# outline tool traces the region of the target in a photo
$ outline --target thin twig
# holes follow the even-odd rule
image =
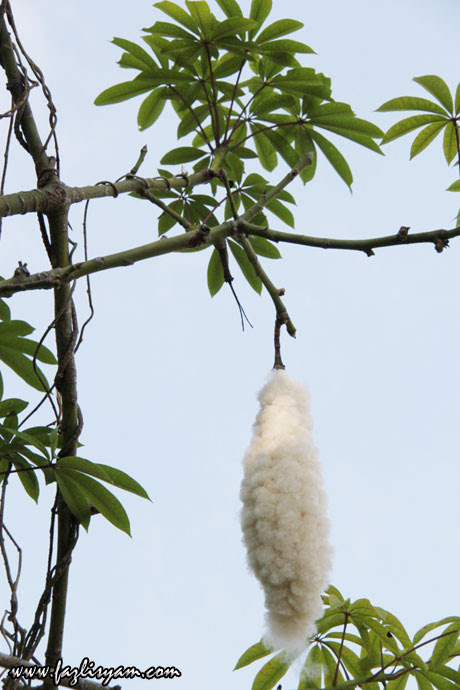
[[[348,620],[348,612],[345,612],[344,616],[345,616],[343,631],[338,654],[338,658],[332,685],[336,686],[337,682],[340,665],[341,658],[344,644],[345,637]]]
[[[146,145],[145,145],[141,148],[139,156],[136,162],[128,174],[129,176],[133,176],[137,175],[139,169],[143,163],[147,154],[148,150]]]
[[[227,244],[226,244],[225,240],[218,241],[215,246],[218,253],[223,270],[224,280],[229,286],[239,309],[242,328],[243,332],[245,330],[244,321],[246,320],[250,327],[253,328],[252,324],[249,320],[232,285],[233,280],[234,280],[229,268]]]
[[[86,278],[88,302],[90,310],[90,314],[83,324],[80,332],[79,339],[74,350],[75,354],[83,341],[83,335],[86,327],[90,322],[94,316],[95,312],[93,304],[90,280],[89,275]],[[84,256],[86,262],[88,259],[87,230],[87,216],[90,199],[86,201],[83,218],[83,229],[84,251]],[[139,168],[143,158],[141,161],[142,152],[145,148],[144,158],[148,149],[145,145],[141,151],[141,155],[133,169]]]
[[[11,138],[13,129],[14,117],[11,113],[4,153],[4,163],[2,173],[0,188],[0,196],[1,194],[3,197],[5,184],[8,164],[9,151],[11,143]],[[2,220],[0,217],[0,236],[1,238],[2,226]],[[14,104],[12,100],[12,108]]]
[[[51,510],[50,531],[47,567],[45,579],[45,587],[38,603],[34,618],[34,622],[28,632],[24,642],[23,659],[30,659],[33,655],[41,639],[45,633],[46,622],[49,603],[51,598],[52,586],[52,567],[54,544],[56,515],[57,511],[58,491],[56,490],[55,500]]]
[[[56,378],[51,388],[46,390],[45,394],[38,404],[23,419],[18,426],[18,429],[36,412],[47,399],[49,400],[52,407],[56,422],[58,425],[60,422],[60,415],[57,410],[51,395],[56,385]],[[63,306],[59,313],[48,326],[45,330],[37,345],[34,355],[35,359],[40,347],[43,343],[49,333],[54,327],[57,321],[64,313],[68,305],[68,300]],[[70,292],[69,300],[71,300],[76,286],[76,282],[75,280]]]
[[[236,221],[239,218],[236,207],[232,192],[228,178],[227,173],[224,168],[219,169],[219,174],[225,186],[227,194],[227,198],[229,202],[233,217]]]
[[[207,44],[205,47],[207,57],[210,79],[212,94],[213,98],[212,105],[213,103],[215,122],[215,138],[216,146],[219,146],[220,140],[220,135],[219,116],[217,102],[217,91],[215,83],[209,47]]]
[[[180,99],[191,113],[196,122],[201,135],[205,143],[209,148],[211,153],[213,152],[213,148],[211,143],[208,137],[193,108],[176,88],[170,84],[166,84]],[[208,104],[209,106],[209,98],[207,98]]]
[[[242,73],[244,66],[246,63],[246,58],[243,58],[237,77],[232,94],[226,125],[223,142],[225,145],[227,142],[227,136],[231,118],[232,114],[233,107],[238,89],[239,83]],[[234,132],[232,130],[232,135]]]

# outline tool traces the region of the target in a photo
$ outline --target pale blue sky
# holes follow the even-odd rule
[[[263,595],[245,563],[238,518],[242,459],[257,410],[256,396],[272,364],[273,307],[267,295],[257,296],[238,275],[235,285],[254,328],[241,332],[236,305],[226,289],[211,300],[206,287],[207,254],[167,256],[93,277],[92,286],[96,314],[78,354],[80,404],[85,418],[82,456],[127,470],[145,486],[154,503],[124,496],[132,526],[132,541],[99,517],[83,535],[73,558],[64,661],[78,665],[85,655],[102,665],[176,665],[184,675],[170,686],[190,690],[248,690],[257,667],[231,673],[238,656],[262,634]],[[316,442],[323,462],[335,554],[332,581],[347,597],[364,597],[394,612],[413,633],[425,623],[459,612],[458,485],[460,350],[458,269],[460,242],[438,256],[431,245],[381,249],[373,256],[288,246],[280,247],[284,260],[264,264],[276,284],[286,288],[286,303],[299,334],[294,342],[283,334],[283,355],[289,375],[306,383],[311,390]],[[138,41],[142,29],[161,17],[148,0],[63,3],[56,0],[12,0],[25,47],[44,72],[58,109],[63,181],[72,186],[116,178],[131,168],[144,142],[150,150],[142,172],[152,176],[162,155],[175,145],[175,120],[165,114],[153,128],[139,134],[136,124],[138,100],[99,109],[92,102],[102,89],[129,77],[115,64],[121,51],[108,42],[114,35]],[[349,101],[356,113],[386,129],[396,118],[372,112],[383,102],[399,95],[425,95],[412,77],[439,73],[454,90],[460,78],[455,59],[460,13],[458,2],[334,0],[324,4],[274,0],[273,19],[290,16],[306,23],[298,36],[318,52],[304,61],[331,77],[335,99]],[[457,176],[444,162],[440,141],[410,163],[410,137],[386,146],[385,158],[341,141],[355,177],[353,194],[322,159],[315,180],[304,188],[299,181],[290,188],[297,197],[296,231],[313,235],[350,238],[392,234],[405,224],[415,231],[453,227],[460,197],[443,191]],[[88,225],[90,257],[150,242],[156,237],[156,209],[130,197],[91,202]],[[43,582],[50,489],[44,486],[38,508],[19,489],[9,507],[8,523],[25,551],[21,598],[24,624],[28,624]],[[34,272],[47,268],[34,218],[20,217],[4,220],[0,274],[11,275],[20,259]],[[51,318],[51,292],[15,296],[10,302],[15,317],[31,321],[39,334]],[[34,187],[33,168],[17,145],[6,192]],[[82,253],[82,204],[72,210],[73,235]],[[11,375],[6,395],[20,397],[29,394]],[[81,324],[87,312],[83,282],[76,294]],[[156,681],[133,681],[128,686],[138,689]],[[283,690],[294,688],[294,674],[283,683]],[[37,106],[45,132],[46,111]],[[285,173],[281,165],[273,180]]]

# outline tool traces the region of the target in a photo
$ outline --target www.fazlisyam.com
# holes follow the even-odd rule
[[[54,685],[58,686],[65,679],[71,687],[76,685],[80,679],[84,678],[97,680],[104,686],[108,685],[112,680],[140,678],[145,679],[176,678],[182,675],[181,671],[175,667],[152,666],[143,671],[133,666],[104,667],[96,665],[86,656],[78,667],[64,666],[60,658],[54,667],[46,666],[26,666],[20,665],[10,668],[8,675],[14,679],[33,680],[52,677]]]

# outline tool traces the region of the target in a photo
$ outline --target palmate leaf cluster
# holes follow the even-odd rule
[[[23,429],[18,416],[30,406],[28,402],[18,398],[3,399],[3,378],[0,370],[0,487],[13,477],[17,477],[28,495],[37,502],[39,497],[40,487],[37,475],[42,474],[46,484],[57,483],[63,498],[75,518],[87,530],[91,516],[97,511],[118,528],[130,534],[129,519],[121,503],[99,480],[142,497],[149,498],[144,489],[132,478],[121,470],[74,456],[61,457],[59,450],[62,446],[58,425],[36,426]],[[0,300],[0,361],[22,378],[25,383],[41,392],[49,389],[47,378],[37,365],[36,359],[48,365],[56,365],[57,361],[52,352],[43,345],[27,338],[35,329],[26,322],[11,319],[10,309],[4,301]]]
[[[251,159],[256,159],[267,172],[273,171],[281,159],[293,169],[302,155],[309,152],[313,153],[313,163],[301,172],[303,183],[310,181],[316,173],[318,150],[325,157],[349,187],[353,178],[347,161],[327,135],[339,135],[381,154],[375,139],[384,135],[375,124],[356,117],[349,104],[333,101],[330,78],[308,66],[304,66],[300,58],[315,52],[305,43],[286,37],[302,28],[303,24],[293,18],[267,22],[273,0],[252,0],[249,17],[245,17],[236,0],[214,0],[224,17],[218,20],[205,0],[195,1],[185,0],[185,8],[167,0],[154,4],[170,21],[156,21],[142,37],[144,46],[122,38],[114,38],[112,42],[124,51],[119,62],[119,66],[139,72],[134,78],[106,89],[96,99],[97,106],[117,103],[140,95],[144,96],[138,112],[138,125],[142,131],[152,126],[169,102],[178,117],[177,139],[188,137],[189,142],[166,153],[160,161],[165,166],[192,164],[194,173],[208,168],[225,170],[230,180],[237,207],[246,210],[257,198],[270,183],[260,175],[256,184],[246,168]],[[218,224],[215,212],[223,210],[224,220],[231,218],[230,205],[215,197],[222,183],[215,179],[211,183],[213,196],[193,194],[190,189],[181,193],[167,192],[161,196],[172,199],[170,207],[194,223]],[[236,241],[230,248],[242,272],[254,289],[260,292],[260,282],[254,278],[252,267]],[[280,197],[267,206],[267,211],[293,228],[295,218],[285,204],[295,201]],[[222,284],[222,272],[214,255],[209,263],[208,284],[211,294],[215,294]],[[175,225],[175,219],[164,212],[159,219],[159,234],[164,233]],[[256,241],[253,249],[262,256],[277,258],[279,254]],[[261,213],[254,223],[268,225],[265,215]],[[172,177],[172,172],[160,169],[162,177]]]
[[[427,75],[419,77],[414,77],[414,81],[419,84],[434,97],[435,101],[425,98],[409,96],[398,97],[386,102],[377,109],[381,112],[402,111],[420,111],[419,114],[405,118],[394,124],[385,134],[381,143],[386,144],[400,137],[416,130],[420,130],[413,140],[410,151],[411,159],[423,151],[443,132],[442,144],[444,156],[448,165],[455,164],[460,172],[460,82],[457,86],[454,96],[443,79],[436,75]],[[449,186],[448,191],[460,191],[460,179]],[[457,226],[460,225],[460,210],[457,216]]]
[[[346,600],[335,587],[330,586],[323,598],[325,607],[323,616],[317,623],[317,632],[310,641],[307,654],[297,686],[298,690],[343,690],[361,686],[373,690],[403,690],[411,677],[415,679],[419,690],[453,690],[460,687],[460,671],[458,664],[460,653],[460,616],[452,616],[424,626],[411,638],[400,621],[391,613],[370,603],[369,599]],[[298,669],[298,662],[282,651],[275,654],[260,641],[247,649],[237,662],[235,671],[267,656],[272,655],[257,673],[251,690],[270,690],[276,686],[294,663]]]

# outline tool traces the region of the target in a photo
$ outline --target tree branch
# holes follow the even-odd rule
[[[261,199],[257,202],[244,214],[240,218],[241,221],[250,222],[268,203],[277,197],[282,190],[295,179],[304,168],[312,163],[313,159],[313,154],[309,151],[300,158],[295,168],[291,169],[287,175],[274,187],[269,191],[262,194]]]
[[[54,192],[55,185],[49,185],[38,189],[17,192],[0,197],[0,217],[10,216],[32,212],[48,213],[54,210],[61,204],[69,205],[89,199],[108,197],[116,197],[120,194],[135,192],[141,195],[145,187],[144,183],[138,179],[128,178],[116,183],[106,182],[80,187],[69,187],[63,184],[61,198],[56,199]],[[145,178],[145,182],[148,189],[162,191],[194,186],[205,183],[217,175],[214,170],[207,169],[190,176],[187,180],[183,177],[163,178]]]
[[[433,243],[439,254],[447,246],[450,239],[460,236],[460,226],[451,230],[440,229],[432,231],[410,234],[399,231],[394,235],[359,240],[324,238],[291,233],[287,233],[261,227],[244,221],[246,214],[238,222],[239,229],[243,230],[245,233],[260,236],[275,242],[283,242],[325,249],[339,249],[365,252],[369,257],[374,254],[373,249],[384,247],[424,243]]]

